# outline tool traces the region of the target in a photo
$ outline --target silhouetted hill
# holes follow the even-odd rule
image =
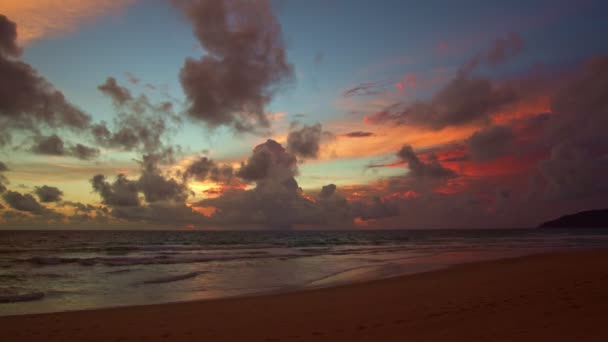
[[[603,209],[601,210],[593,210],[585,211],[570,215],[563,216],[557,219],[545,222],[540,225],[539,228],[608,228],[608,209]]]

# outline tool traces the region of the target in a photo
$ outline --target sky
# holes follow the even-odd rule
[[[602,18],[608,7],[604,1],[531,1],[506,4],[502,1],[437,1],[153,0],[2,0],[0,19],[0,229],[368,229],[483,228],[532,227],[563,214],[605,207],[608,202],[608,137],[608,45],[605,41],[608,23]]]

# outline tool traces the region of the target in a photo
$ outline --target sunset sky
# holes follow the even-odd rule
[[[547,219],[582,210],[608,206],[608,82],[607,3],[603,1],[391,1],[338,0],[334,1],[258,0],[2,0],[0,6],[0,228],[133,229],[327,229],[532,227]]]

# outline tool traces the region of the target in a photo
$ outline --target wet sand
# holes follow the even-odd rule
[[[0,317],[0,341],[283,341],[608,341],[608,251],[583,251],[531,256],[505,260],[482,262],[455,266],[448,269],[340,287],[264,296],[59,313],[5,317]]]

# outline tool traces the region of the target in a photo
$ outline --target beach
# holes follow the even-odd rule
[[[608,341],[608,330],[603,326],[608,310],[608,250],[562,252],[464,264],[440,270],[350,285],[280,294],[69,312],[0,317],[0,325],[6,341],[301,341],[575,341]]]

